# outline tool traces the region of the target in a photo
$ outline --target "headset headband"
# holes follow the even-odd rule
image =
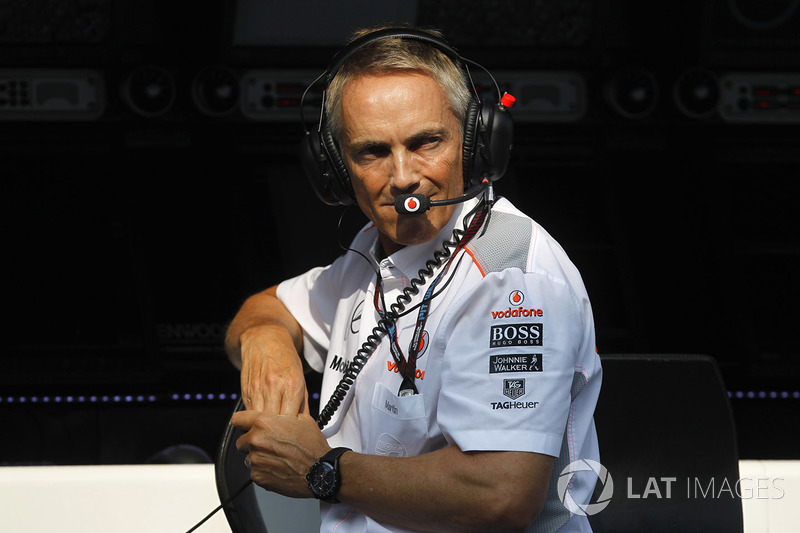
[[[326,71],[326,83],[330,82],[348,58],[350,56],[358,50],[376,41],[389,38],[396,38],[400,39],[421,41],[434,47],[449,56],[454,60],[463,61],[463,59],[456,49],[443,39],[426,32],[419,30],[404,28],[388,28],[368,33],[354,40],[334,55]]]

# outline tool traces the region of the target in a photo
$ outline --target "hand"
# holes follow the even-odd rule
[[[234,414],[231,421],[233,425],[245,433],[236,443],[237,449],[248,456],[253,481],[265,489],[291,497],[300,498],[313,497],[305,477],[316,460],[331,449],[312,417],[306,414],[291,416],[270,414],[253,411],[241,411]]]
[[[241,349],[241,387],[243,399],[247,409],[275,414],[290,415],[309,414],[308,397],[303,366],[291,337],[284,327],[277,325],[259,325],[246,330],[240,337]]]

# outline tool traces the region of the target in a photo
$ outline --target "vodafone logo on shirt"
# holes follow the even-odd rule
[[[521,306],[525,298],[524,293],[518,290],[514,290],[509,296],[508,300],[510,305],[515,306]]]
[[[420,344],[417,356],[417,360],[423,357],[423,356],[427,350],[429,343],[429,335],[427,330],[424,330],[420,340]],[[387,371],[396,373],[400,373],[400,368],[395,361],[387,361]],[[424,379],[425,374],[425,370],[416,369],[415,374],[415,379]],[[409,351],[411,347],[409,344]]]
[[[503,310],[494,310],[490,312],[493,319],[528,317],[544,317],[543,309],[533,308],[523,308],[521,304],[525,301],[525,296],[523,292],[518,290],[514,290],[509,295],[508,300],[511,307]]]

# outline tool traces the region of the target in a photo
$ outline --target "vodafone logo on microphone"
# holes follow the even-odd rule
[[[420,208],[421,204],[417,199],[413,197],[405,198],[404,204],[404,208],[410,213],[417,212]]]

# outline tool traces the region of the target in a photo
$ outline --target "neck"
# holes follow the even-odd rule
[[[389,238],[381,233],[379,233],[379,239],[378,254],[381,260],[383,259],[405,247],[405,246],[397,243],[393,241]]]

